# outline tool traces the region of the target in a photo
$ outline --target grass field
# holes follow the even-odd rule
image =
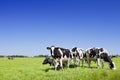
[[[98,69],[96,68],[96,64],[93,62],[91,66],[93,68],[87,68],[87,64],[83,65],[86,67],[82,67],[74,68],[72,67],[68,68],[64,68],[64,71],[61,70],[61,69],[57,71],[54,71],[53,67],[52,67],[48,65],[42,65],[42,63],[44,59],[45,58],[16,58],[13,60],[9,60],[6,58],[0,58],[0,80],[120,80],[120,58],[113,58],[112,60],[115,62],[117,69],[113,71],[114,70],[110,70],[107,63],[105,63],[105,68],[103,69]],[[71,65],[73,64],[72,62]]]

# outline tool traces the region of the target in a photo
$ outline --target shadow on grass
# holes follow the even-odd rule
[[[84,68],[91,69],[98,69],[98,67],[96,66],[90,66],[92,67],[85,66],[81,66],[81,68],[82,68],[86,69]]]
[[[42,71],[49,72],[49,70],[56,70],[53,68],[48,68],[46,69],[45,69]]]
[[[76,65],[70,65],[69,67],[70,69],[77,68],[81,68],[86,69],[84,68],[92,69],[96,69],[98,68],[94,66],[94,67],[87,68],[89,67],[87,66],[80,66],[80,67]],[[43,71],[48,72],[50,71],[48,70],[54,70],[55,72],[55,68],[53,67],[51,68],[43,69]],[[58,66],[56,71],[62,70],[60,66]],[[66,67],[68,66],[64,66],[64,69],[68,68]]]
[[[43,71],[48,72],[50,71],[48,70],[54,70],[55,72],[55,68],[53,67],[51,68],[43,69]],[[69,68],[77,68],[79,66],[75,65],[70,65]],[[60,66],[58,66],[56,71],[62,70]],[[67,66],[62,67],[65,69],[67,69]]]
[[[53,67],[51,68],[43,69],[43,71],[48,72],[50,71],[48,70],[52,70],[55,71],[55,68]],[[59,66],[56,71],[62,70]]]

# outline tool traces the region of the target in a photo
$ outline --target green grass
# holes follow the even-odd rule
[[[107,63],[105,63],[105,68],[103,69],[98,69],[97,70],[96,65],[93,61],[91,67],[93,68],[87,68],[87,64],[83,65],[86,67],[71,68],[73,67],[69,68],[64,68],[64,71],[61,70],[61,69],[57,71],[54,71],[53,67],[52,67],[48,65],[42,65],[42,63],[44,59],[45,58],[16,58],[13,60],[9,60],[6,58],[0,58],[0,80],[120,80],[120,58],[113,58],[112,60],[115,62],[117,69],[113,71],[114,70],[110,70]],[[73,64],[72,62],[71,64]]]

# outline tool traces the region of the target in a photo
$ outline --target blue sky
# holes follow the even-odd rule
[[[69,49],[75,46],[85,49],[92,47],[102,47],[107,49],[110,53],[111,54],[120,54],[120,4],[119,6],[120,2],[119,0],[0,0],[0,55],[32,55],[47,54],[51,54],[46,49],[47,45],[48,46],[54,45],[62,47],[69,48]]]

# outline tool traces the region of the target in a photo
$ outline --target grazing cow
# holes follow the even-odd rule
[[[110,69],[115,69],[115,65],[113,61],[112,63],[112,61],[108,55],[108,53],[105,49],[101,48],[93,48],[86,50],[85,55],[85,56],[87,59],[88,63],[88,67],[90,67],[90,62],[92,61],[96,61],[97,63],[98,69],[100,65],[100,59],[102,62],[102,69],[104,66],[104,62],[103,64],[104,61],[109,63],[109,64]]]
[[[46,57],[42,64],[50,64],[50,66],[55,66],[53,67],[57,66],[55,67],[60,66],[60,63],[59,62],[55,62],[55,60],[50,58],[51,57]],[[63,66],[66,66],[66,62],[63,62]]]
[[[74,47],[73,49],[72,47],[72,51],[71,49],[73,57],[74,65],[76,65],[76,60],[78,62],[78,66],[80,66],[80,60],[82,60],[82,65],[83,67],[83,62],[84,58],[83,60],[84,54],[84,50],[76,47]]]
[[[13,57],[9,56],[8,57],[9,60],[13,60]]]
[[[58,66],[59,65],[58,61],[57,64],[54,59],[50,59],[50,57],[46,57],[42,64],[50,64],[50,66]]]
[[[63,71],[63,61],[67,60],[65,61],[67,61],[67,65],[69,68],[71,54],[69,49],[62,48],[58,47],[52,46],[51,47],[47,47],[48,50],[50,50],[51,55],[55,61],[56,62],[60,62],[60,66],[62,69]],[[57,67],[55,64],[55,71]]]
[[[99,54],[101,59],[102,59],[102,69],[104,66],[103,61],[104,63],[104,61],[109,63],[109,65],[110,69],[111,69],[115,70],[116,68],[115,63],[113,62],[108,54],[108,51],[107,50],[103,48],[99,48],[100,52]]]
[[[102,53],[101,52],[100,57],[102,60],[102,69],[104,66],[104,62],[103,64],[104,61],[109,63],[109,65],[110,69],[111,69],[115,70],[116,68],[115,64],[108,55],[107,53]]]

